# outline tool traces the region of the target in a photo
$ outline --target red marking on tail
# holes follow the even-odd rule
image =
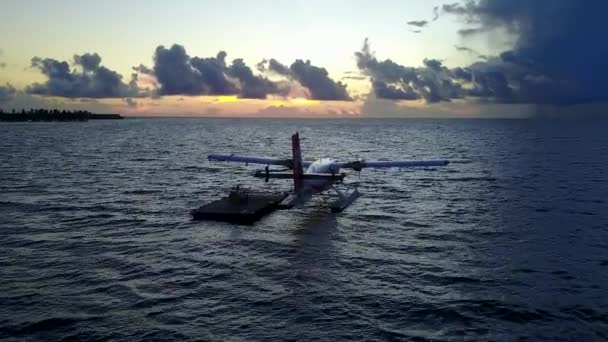
[[[304,175],[302,160],[301,151],[300,147],[299,134],[296,132],[292,137],[292,142],[293,164],[293,169],[294,189],[296,192],[302,190],[303,177],[303,173]]]

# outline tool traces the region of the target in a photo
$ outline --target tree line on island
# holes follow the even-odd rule
[[[10,112],[5,112],[0,108],[0,121],[15,122],[25,122],[44,121],[48,122],[57,121],[82,121],[106,119],[124,119],[120,114],[98,114],[83,110],[69,110],[47,109],[31,109],[27,110],[23,109],[20,112],[14,109]]]

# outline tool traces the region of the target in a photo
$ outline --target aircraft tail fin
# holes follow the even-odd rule
[[[292,137],[292,142],[293,164],[293,169],[294,189],[296,192],[302,190],[303,177],[304,173],[303,168],[302,158],[300,146],[299,134],[296,132]]]

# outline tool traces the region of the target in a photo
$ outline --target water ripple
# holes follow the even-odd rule
[[[608,140],[602,127],[517,120],[351,120],[133,119],[114,122],[27,124],[0,124],[0,183],[0,339],[27,340],[371,340],[451,341],[456,340],[608,340],[608,260],[606,256],[608,236],[606,161],[597,151],[608,148]],[[297,129],[306,139],[302,141],[304,156],[374,159],[449,158],[452,162],[444,168],[365,171],[347,177],[364,195],[340,215],[329,213],[327,197],[316,199],[299,209],[275,212],[250,228],[221,223],[189,221],[188,210],[214,199],[235,184],[272,191],[287,189],[289,182],[263,183],[251,177],[254,167],[208,163],[206,155],[212,152],[237,152],[256,155],[289,156],[289,136]]]

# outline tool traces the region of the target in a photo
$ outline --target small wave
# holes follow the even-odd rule
[[[59,329],[79,323],[99,318],[95,316],[86,316],[84,317],[52,317],[30,322],[26,322],[16,326],[1,328],[6,333],[16,335],[22,335],[39,333]]]
[[[423,320],[435,319],[439,318],[444,322],[471,322],[475,320],[474,316],[469,315],[458,307],[452,306],[430,306],[432,307],[416,308],[411,310],[407,312],[411,319],[416,320]]]
[[[416,239],[426,240],[437,241],[441,241],[445,242],[445,241],[468,242],[472,242],[471,240],[455,234],[430,233],[420,233],[415,235]],[[426,226],[422,226],[425,227],[432,227],[428,225]]]
[[[148,190],[142,189],[138,189],[140,190],[129,190],[123,191],[123,194],[142,195],[151,194],[160,193],[163,191],[159,190],[151,190],[153,189]]]
[[[465,276],[453,275],[442,275],[426,274],[421,277],[426,280],[427,280],[436,285],[446,286],[462,284],[485,283],[489,283],[490,281]]]
[[[536,309],[525,307],[515,304],[497,301],[498,300],[463,300],[459,301],[449,302],[448,306],[460,312],[473,314],[477,317],[491,317],[502,320],[517,323],[527,323],[537,321],[549,321],[553,319],[554,315],[547,311],[542,309]]]
[[[16,202],[8,201],[0,201],[0,208],[13,208],[29,210],[37,210],[41,207],[40,206],[35,204],[29,203]]]
[[[475,182],[479,181],[486,182],[493,182],[497,181],[497,178],[491,177],[454,177],[430,178],[427,177],[423,178],[410,178],[407,180],[413,181],[436,182]]]
[[[60,205],[50,204],[48,205],[42,206],[38,209],[41,211],[49,211],[53,212],[58,211],[81,211],[85,210],[94,212],[99,211],[105,212],[106,211],[112,211],[112,208],[101,205],[80,206],[74,205]]]
[[[430,228],[433,226],[431,225],[422,223],[411,221],[401,221],[401,224],[404,226],[408,227],[423,228]]]
[[[157,161],[160,159],[154,158],[133,158],[135,159],[131,159],[131,161],[138,162],[148,162]]]
[[[560,309],[560,312],[572,317],[582,320],[586,322],[595,323],[601,323],[608,324],[608,313],[598,311],[588,307],[578,305]]]
[[[512,271],[515,273],[523,273],[525,274],[536,273],[539,272],[532,269],[524,268],[519,268]]]

